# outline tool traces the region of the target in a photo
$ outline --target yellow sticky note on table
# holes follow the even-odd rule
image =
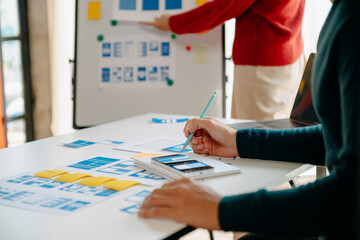
[[[144,153],[140,153],[132,157],[132,159],[144,158],[149,157],[161,156],[165,154],[155,153],[148,153],[142,152]]]
[[[78,183],[78,184],[83,185],[94,187],[97,187],[109,181],[115,180],[115,178],[107,177],[103,176],[100,176],[96,177],[88,177],[84,179],[79,182]]]
[[[54,181],[64,182],[71,183],[83,178],[91,176],[91,174],[81,173],[71,173],[67,174],[64,174],[54,179]]]
[[[38,177],[45,178],[49,179],[63,174],[68,173],[68,171],[61,170],[55,169],[51,170],[47,170],[36,173],[34,173],[34,176]]]
[[[103,186],[104,186],[110,189],[118,191],[121,191],[136,185],[140,184],[140,182],[128,180],[113,180],[115,181],[110,181],[103,184]]]
[[[101,19],[101,3],[100,1],[96,1],[94,2],[89,2],[88,5],[88,19],[92,20],[96,20]]]
[[[208,46],[203,44],[196,44],[194,48],[194,62],[197,64],[206,64],[208,61],[208,55],[209,49],[208,51]]]
[[[200,6],[206,3],[207,2],[209,1],[207,0],[195,0],[196,5],[199,6]]]

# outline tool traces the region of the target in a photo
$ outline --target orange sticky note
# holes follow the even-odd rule
[[[71,183],[83,178],[91,176],[91,174],[81,173],[71,173],[67,174],[64,174],[54,179],[54,181],[64,182]]]
[[[144,153],[140,153],[135,156],[132,157],[132,159],[144,158],[148,157],[161,156],[165,154],[155,153],[148,153],[142,152]]]
[[[63,174],[67,173],[69,172],[62,170],[55,169],[51,170],[47,170],[36,173],[34,173],[34,176],[38,177],[45,178],[49,179]]]
[[[118,191],[121,191],[136,185],[140,184],[140,182],[128,180],[114,180],[105,183],[102,185],[110,189]]]
[[[92,20],[96,20],[101,19],[101,2],[99,1],[95,1],[97,2],[89,2],[88,5],[88,19]]]
[[[109,181],[115,180],[115,178],[107,177],[103,176],[100,176],[96,177],[88,177],[84,179],[79,182],[78,183],[78,184],[83,185],[94,187],[97,187]]]
[[[195,0],[196,5],[199,6],[200,6],[206,3],[207,2],[209,1],[207,0]]]

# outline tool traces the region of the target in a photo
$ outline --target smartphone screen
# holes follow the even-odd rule
[[[196,160],[189,160],[191,161],[173,163],[168,165],[169,166],[184,173],[206,170],[212,169],[213,167],[206,164],[202,162],[200,162]]]
[[[158,157],[151,158],[154,160],[161,163],[166,164],[177,162],[179,162],[193,160],[187,156],[183,154],[173,154],[175,155],[170,155]]]
[[[174,154],[176,155],[172,155],[160,157],[156,157],[152,158],[153,160],[184,173],[196,172],[200,172],[206,170],[206,171],[211,170],[213,170],[213,167],[202,162],[190,158],[185,155],[181,154]]]

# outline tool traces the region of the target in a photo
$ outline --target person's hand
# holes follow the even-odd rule
[[[198,228],[198,227],[213,230],[220,230],[218,215],[219,204],[222,198],[221,196],[205,186],[193,182],[186,178],[166,184],[162,188],[154,190],[144,201],[137,215],[142,218],[165,218],[173,220],[180,223],[184,223],[193,227]]]
[[[152,22],[140,22],[140,24],[151,26],[152,26],[158,29],[158,30],[165,31],[171,31],[169,21],[170,15],[163,15],[159,17],[156,17],[154,21]]]
[[[237,148],[236,143],[236,136],[237,130],[230,127],[224,124],[217,120],[209,118],[203,119],[192,119],[187,122],[184,128],[184,133],[187,138],[191,133],[195,133],[190,142],[190,145],[195,153],[202,154],[207,154],[222,157],[234,157],[238,156]]]

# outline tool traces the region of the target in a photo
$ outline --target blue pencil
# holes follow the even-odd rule
[[[218,93],[218,90],[215,90],[208,103],[202,113],[200,117],[201,120],[205,115],[208,110],[214,99]],[[190,134],[182,149],[183,152],[189,143],[194,134],[193,132],[192,134]]]

